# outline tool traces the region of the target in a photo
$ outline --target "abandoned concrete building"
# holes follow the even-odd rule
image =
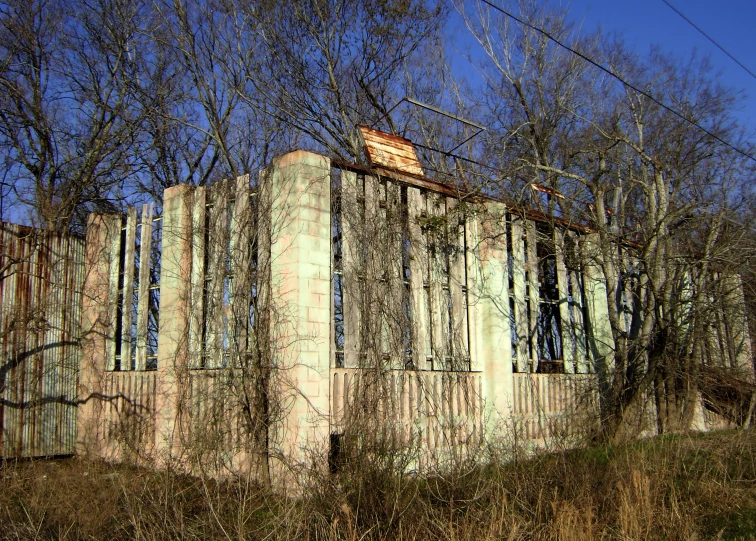
[[[208,471],[254,468],[263,454],[266,461],[305,463],[317,452],[328,453],[353,423],[389,424],[402,442],[421,447],[420,462],[477,446],[490,434],[505,430],[536,443],[570,435],[598,422],[598,373],[611,362],[613,347],[605,285],[594,265],[576,263],[592,247],[590,229],[546,219],[536,212],[518,210],[491,198],[471,195],[423,176],[409,142],[363,129],[373,167],[337,163],[311,152],[296,151],[279,158],[255,180],[244,176],[209,188],[180,185],[165,190],[160,216],[148,204],[125,215],[92,215],[85,240],[60,236],[32,237],[32,230],[6,225],[3,230],[3,266],[17,263],[21,268],[1,281],[4,359],[0,428],[3,457],[86,453],[114,460],[200,459]],[[750,342],[745,321],[730,321],[730,335],[738,345],[726,362],[750,367]],[[703,429],[708,418],[703,408],[696,422]],[[742,303],[742,293],[734,292],[733,303]],[[619,300],[632,312],[630,297]]]

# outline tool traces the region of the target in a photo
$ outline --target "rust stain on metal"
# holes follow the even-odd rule
[[[546,187],[536,183],[531,183],[530,185],[533,190],[541,192],[551,196],[554,196],[561,199],[565,199],[564,195],[560,192],[556,190]]]
[[[423,172],[414,147],[409,140],[364,126],[359,126],[364,141],[367,155],[372,166],[380,166],[406,173],[423,176]]]
[[[78,363],[79,315],[83,268],[84,242],[76,237],[0,222],[0,364],[0,456],[7,458],[72,454],[75,442],[76,382]]]

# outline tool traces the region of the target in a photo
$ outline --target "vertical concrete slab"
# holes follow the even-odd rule
[[[399,185],[387,179],[385,183],[385,195],[384,226],[386,237],[386,241],[383,248],[385,254],[384,263],[385,282],[384,309],[384,326],[387,336],[387,345],[383,349],[390,354],[389,367],[393,369],[405,369],[406,357],[405,317],[403,301],[406,292],[402,266],[403,248],[402,244],[403,228],[401,213],[401,194]]]
[[[225,290],[226,282],[226,272],[230,262],[229,185],[226,181],[215,185],[212,189],[212,207],[208,209],[209,215],[206,251],[207,265],[205,277],[205,285],[208,289],[205,308],[206,327],[205,329],[204,360],[206,368],[221,368],[224,363],[228,325],[227,309],[228,297]]]
[[[723,310],[725,314],[728,338],[730,342],[729,348],[730,352],[729,357],[730,365],[743,371],[753,378],[754,374],[753,354],[752,345],[748,324],[748,316],[741,276],[732,274],[722,277],[725,294]]]
[[[271,454],[281,459],[273,468],[278,483],[287,483],[287,472],[314,459],[324,463],[329,439],[329,378],[332,316],[330,311],[331,257],[330,226],[330,159],[304,151],[296,151],[275,159],[269,176],[270,192],[271,343],[279,387],[277,399],[282,410],[282,421],[273,433]]]
[[[432,248],[429,252],[430,272],[429,284],[430,288],[430,313],[432,345],[433,370],[448,370],[447,358],[451,358],[452,353],[449,347],[449,309],[445,296],[449,282],[448,265],[445,242],[447,219],[445,199],[442,195],[428,193],[427,208],[429,223],[429,229],[427,237],[431,243]]]
[[[85,262],[85,274],[82,301],[82,323],[81,358],[78,379],[78,399],[82,405],[79,407],[76,452],[82,454],[99,455],[104,441],[103,412],[103,403],[100,399],[103,393],[103,380],[105,372],[108,368],[108,358],[114,343],[115,325],[115,298],[111,299],[110,290],[111,274],[114,266],[117,280],[119,251],[113,251],[112,246],[120,240],[121,230],[121,216],[113,215],[91,214],[88,221]]]
[[[537,372],[539,360],[538,335],[538,326],[540,310],[539,271],[538,267],[536,226],[534,221],[530,220],[525,220],[525,232],[527,240],[527,254],[526,261],[529,307],[528,332],[527,336],[531,362],[530,371]]]
[[[553,232],[556,251],[557,277],[559,297],[559,306],[561,325],[561,334],[564,368],[564,372],[570,374],[575,373],[575,344],[573,339],[574,331],[570,310],[569,287],[569,277],[565,261],[565,248],[564,239],[565,231],[555,228]]]
[[[585,305],[583,296],[584,284],[584,278],[582,272],[576,268],[571,268],[567,270],[569,285],[572,290],[572,296],[571,317],[574,333],[574,363],[576,372],[582,374],[591,372],[589,360],[590,356],[587,346],[586,334]],[[567,231],[564,238],[570,240],[571,247],[576,253],[571,255],[575,258],[581,251],[580,247],[581,239],[575,232]]]
[[[486,408],[485,421],[488,432],[492,433],[511,415],[511,402],[513,383],[512,343],[511,339],[506,234],[506,208],[502,203],[488,202],[485,214],[480,220],[480,237],[477,243],[479,267],[477,285],[471,292],[471,305],[476,307],[473,313],[480,314],[480,323],[474,327],[477,335],[470,343],[476,343],[475,353],[479,360],[474,360],[473,364],[482,368],[483,400]]]
[[[515,312],[515,319],[517,342],[516,358],[517,372],[528,372],[530,358],[529,335],[529,318],[526,300],[526,274],[525,251],[524,220],[512,214],[511,227],[511,238],[512,244],[511,251],[513,259],[513,288]]]
[[[382,281],[384,274],[385,253],[381,243],[385,230],[385,222],[380,204],[382,188],[375,176],[366,175],[364,186],[364,224],[365,236],[363,241],[364,263],[362,290],[363,305],[365,309],[362,338],[363,342],[362,348],[367,360],[372,363],[382,358],[384,351],[384,301]]]
[[[588,317],[587,327],[588,331],[588,345],[595,370],[604,375],[611,373],[614,366],[614,345],[608,311],[607,289],[599,261],[600,257],[597,234],[585,235],[583,244],[584,278],[584,300]]]
[[[451,301],[450,320],[452,357],[453,361],[452,370],[469,370],[469,347],[467,309],[467,286],[465,252],[465,220],[464,215],[458,208],[458,199],[448,197],[446,202],[448,222],[447,239],[449,246],[447,251],[449,263],[449,279],[448,284]]]
[[[149,309],[150,263],[150,257],[152,237],[152,226],[153,204],[143,205],[141,216],[140,261],[138,288],[137,317],[137,328],[136,343],[137,351],[135,368],[138,372],[146,369],[147,344]]]
[[[483,306],[480,301],[479,293],[483,284],[480,259],[481,247],[481,213],[476,212],[466,218],[464,236],[465,250],[466,294],[468,333],[469,342],[468,347],[470,358],[470,371],[479,372],[484,369],[483,361],[485,357],[483,348],[488,338],[482,334],[483,322]],[[498,288],[499,304],[504,300],[506,305],[507,331],[509,333],[509,314],[506,267],[506,234],[497,237],[504,240],[498,242],[499,250],[503,250],[503,259],[499,262],[503,267],[504,274]],[[511,358],[511,339],[510,341],[507,357]],[[499,223],[497,229],[506,224]],[[499,233],[506,232],[502,228]]]
[[[418,188],[408,187],[408,203],[410,238],[410,286],[412,302],[413,324],[413,362],[418,369],[427,369],[427,359],[432,353],[428,346],[430,333],[428,307],[425,287],[428,277],[428,253],[423,233],[418,220],[425,213],[425,203],[423,195]]]
[[[342,170],[341,175],[341,212],[342,234],[342,289],[344,317],[344,366],[348,368],[356,368],[359,362],[360,346],[362,342],[360,334],[362,321],[362,306],[360,291],[360,273],[363,272],[362,265],[362,247],[364,232],[364,202],[361,197],[362,186],[358,186],[358,178],[356,173],[350,171]]]
[[[252,300],[252,286],[251,263],[252,257],[250,248],[253,232],[252,228],[254,223],[250,201],[250,175],[243,175],[234,180],[234,200],[230,226],[230,267],[233,279],[230,295],[230,302],[229,343],[232,366],[246,366],[245,354],[250,350],[248,344],[248,330],[250,319],[250,308]]]
[[[200,368],[202,364],[202,357],[204,352],[203,335],[203,330],[205,314],[205,271],[204,267],[206,251],[206,187],[196,187],[193,196],[192,219],[192,256],[190,277],[191,281],[191,310],[189,328],[189,356],[188,365],[190,369]]]
[[[157,372],[155,448],[160,458],[166,460],[174,458],[180,453],[177,421],[178,403],[180,395],[179,385],[188,384],[188,365],[192,249],[192,226],[193,188],[187,185],[178,185],[164,191],[162,223],[162,250],[160,280],[160,314],[157,361]]]
[[[105,362],[106,370],[111,371],[116,369],[116,343],[117,339],[115,335],[117,327],[119,284],[119,274],[121,270],[121,258],[122,228],[122,217],[118,216],[114,221],[112,226],[114,230],[113,234],[109,234],[109,270],[108,285],[107,306],[109,311],[108,316],[108,321],[112,322],[113,328],[113,334],[112,339],[108,341],[108,350]]]
[[[135,244],[137,220],[137,215],[136,208],[130,207],[127,214],[126,229],[126,240],[124,265],[122,317],[121,332],[121,370],[131,370],[132,366],[132,356],[135,351],[135,344],[132,343],[132,336],[131,332],[132,324],[133,300],[135,269]]]

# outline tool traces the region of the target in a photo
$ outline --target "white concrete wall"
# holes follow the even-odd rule
[[[584,389],[596,388],[596,371],[608,375],[613,367],[613,347],[604,283],[591,235],[557,227],[553,239],[557,276],[565,374],[534,374],[538,367],[537,326],[540,300],[536,243],[545,230],[537,228],[535,218],[494,201],[458,201],[448,190],[412,179],[387,179],[365,173],[364,190],[355,171],[341,170],[342,190],[343,221],[345,338],[344,368],[334,364],[333,271],[331,236],[331,162],[325,157],[298,150],[277,159],[260,179],[258,298],[269,333],[264,337],[272,366],[275,417],[270,443],[274,474],[281,483],[288,483],[297,467],[317,461],[324,465],[331,433],[341,432],[363,368],[370,368],[384,376],[385,392],[377,399],[375,415],[392,416],[404,432],[418,431],[426,445],[438,450],[446,443],[476,443],[505,426],[520,423],[534,439],[546,439],[545,434],[567,430],[554,419],[585,404],[594,408],[594,396]],[[209,359],[202,331],[206,319],[216,326],[219,315],[202,307],[206,283],[205,255],[216,267],[226,247],[234,253],[234,284],[239,290],[230,300],[235,319],[246,319],[251,278],[241,272],[249,263],[249,232],[242,223],[230,224],[228,246],[206,246],[204,231],[209,191],[179,185],[166,191],[163,212],[160,325],[157,372],[146,378],[113,373],[115,323],[121,217],[95,217],[90,224],[84,325],[93,331],[85,338],[81,393],[125,393],[146,403],[155,423],[150,434],[157,456],[180,457],[182,450],[181,400],[192,400],[190,378],[207,383],[202,400],[213,400],[212,374],[198,371],[222,367],[221,356],[203,366],[201,358]],[[80,448],[95,447],[105,456],[119,457],[117,446],[105,434],[110,417],[119,415],[113,404],[94,401],[82,407]],[[400,309],[405,286],[410,293],[413,370],[406,370],[401,321],[390,316]],[[248,210],[248,179],[236,180],[235,222]],[[582,272],[568,266],[567,241],[575,245],[586,265]],[[402,235],[409,235],[409,283],[405,285],[401,267]],[[407,231],[397,230],[401,191],[407,191]],[[469,352],[469,375],[448,370],[447,359],[465,360]],[[745,357],[751,346],[742,322],[735,329]],[[370,306],[362,306],[360,282],[374,285]],[[127,222],[127,240],[133,241],[134,211]],[[739,287],[733,288],[733,304],[743,304]],[[216,198],[211,217],[227,207]],[[212,296],[223,302],[216,277]],[[219,331],[213,330],[209,341],[218,342]],[[474,205],[473,211],[460,211],[460,205]],[[369,325],[371,336],[365,336],[363,322]],[[514,308],[515,339],[510,316]],[[362,366],[368,357],[376,366]],[[468,372],[460,363],[455,370]]]

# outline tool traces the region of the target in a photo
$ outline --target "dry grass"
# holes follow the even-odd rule
[[[395,474],[395,460],[352,461],[337,475],[314,479],[307,496],[296,500],[281,498],[243,481],[217,483],[170,472],[154,472],[74,458],[43,461],[4,463],[0,469],[0,539],[303,539],[322,540],[413,539],[461,540],[484,539],[620,539],[756,539],[756,434],[755,430],[659,438],[621,447],[602,447],[503,462],[494,456],[485,467],[460,465],[444,475],[421,477]]]

